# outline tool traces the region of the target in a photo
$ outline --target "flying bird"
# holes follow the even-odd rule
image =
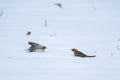
[[[34,42],[28,42],[29,46],[30,45],[32,46],[28,49],[30,53],[31,52],[35,52],[36,50],[40,50],[44,51],[47,47],[46,47]]]
[[[90,56],[85,54],[84,53],[77,50],[78,49],[72,48],[74,49],[70,49],[75,53],[73,54],[77,57],[80,57],[85,58],[86,57],[90,58],[93,57],[97,57],[94,55]]]

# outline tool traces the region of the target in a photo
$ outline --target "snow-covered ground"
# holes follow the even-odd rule
[[[0,80],[82,80],[120,80],[120,22],[120,0],[0,0],[0,45],[1,43],[0,50]],[[37,52],[29,53],[25,50],[29,48],[28,42],[31,41],[39,43],[42,45],[47,46],[46,52]],[[92,58],[84,58],[74,57],[73,52],[69,49],[76,48],[81,51],[89,55],[95,55],[98,57]],[[59,7],[53,4],[60,3],[62,4],[62,8]],[[27,31],[31,31],[31,36],[26,36]],[[47,21],[47,25],[45,25],[45,21]]]

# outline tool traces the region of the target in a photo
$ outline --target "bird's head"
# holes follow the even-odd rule
[[[73,52],[77,50],[74,48],[70,50],[74,51]]]
[[[43,49],[47,49],[47,47],[45,46],[43,46]]]

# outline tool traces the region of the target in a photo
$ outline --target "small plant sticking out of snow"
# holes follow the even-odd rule
[[[0,16],[4,15],[3,14],[3,10],[0,11]]]
[[[62,4],[60,3],[56,3],[53,5],[60,7],[58,8],[62,8]]]
[[[12,59],[14,57],[8,57],[8,59]]]
[[[52,37],[56,37],[56,32],[50,35]]]
[[[111,56],[113,56],[113,53],[111,51]]]
[[[31,35],[31,32],[29,30],[26,34],[27,36]]]
[[[92,6],[92,8],[95,12],[96,11],[96,7],[94,6]]]
[[[97,53],[97,51],[92,51],[95,53]]]
[[[118,50],[120,50],[120,46],[118,44],[117,49]]]
[[[120,41],[120,39],[116,40],[119,41]]]
[[[47,19],[45,19],[44,24],[45,28],[46,27],[48,26]]]

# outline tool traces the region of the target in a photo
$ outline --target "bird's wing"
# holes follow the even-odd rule
[[[86,54],[80,51],[78,52],[84,56],[88,56]]]
[[[42,46],[40,44],[32,42],[27,43],[29,44],[33,47],[35,47]]]

